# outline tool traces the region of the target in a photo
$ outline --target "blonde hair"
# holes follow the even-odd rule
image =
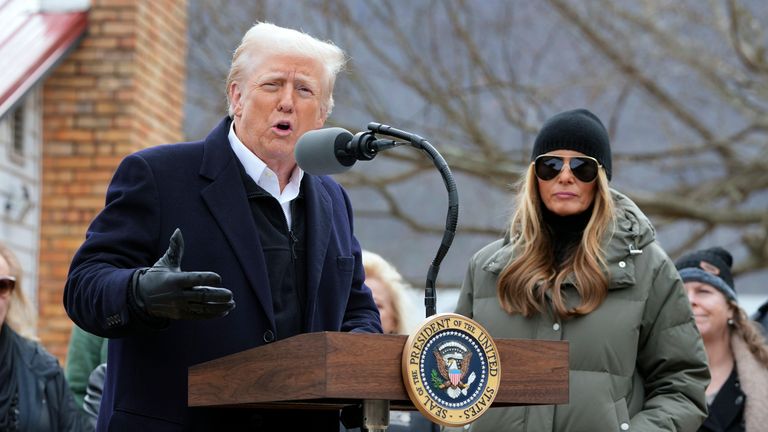
[[[768,347],[758,325],[748,317],[747,313],[734,300],[728,300],[728,304],[733,313],[733,326],[730,330],[740,337],[746,344],[749,350],[762,366],[768,368]]]
[[[604,255],[601,245],[606,233],[613,230],[614,218],[614,207],[605,170],[601,168],[598,173],[597,186],[592,213],[578,246],[559,267],[554,259],[553,240],[544,223],[541,209],[542,203],[534,170],[532,163],[517,188],[516,209],[511,219],[509,230],[515,248],[521,248],[514,259],[502,270],[497,283],[498,298],[503,309],[510,314],[519,313],[527,317],[544,312],[545,294],[550,291],[552,305],[556,315],[563,319],[592,312],[605,300],[609,283]],[[561,291],[561,286],[569,274],[573,274],[575,287],[581,299],[581,304],[571,309],[567,307],[565,298]]]
[[[13,252],[8,248],[0,243],[0,256],[7,262],[9,269],[9,276],[15,277],[16,281],[15,287],[11,292],[8,303],[8,309],[5,321],[14,331],[23,337],[37,341],[36,328],[37,315],[32,305],[27,299],[22,288],[22,284],[23,274],[18,260]]]
[[[234,51],[232,61],[226,82],[226,92],[228,104],[228,113],[231,118],[234,114],[234,109],[230,95],[230,87],[233,82],[240,82],[247,78],[244,74],[266,55],[295,55],[310,58],[318,61],[323,65],[326,73],[327,94],[322,104],[322,108],[326,116],[330,115],[334,105],[333,92],[336,77],[343,68],[346,62],[346,57],[343,51],[330,41],[322,41],[300,31],[277,26],[266,22],[259,22],[252,26],[244,35],[240,44]]]
[[[383,286],[389,291],[392,302],[393,309],[393,313],[396,323],[396,334],[407,334],[406,321],[403,312],[404,300],[406,285],[401,275],[395,267],[378,254],[363,249],[362,254],[362,258],[366,279],[371,278],[375,278],[382,282]]]

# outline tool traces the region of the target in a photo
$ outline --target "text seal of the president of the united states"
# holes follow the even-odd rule
[[[498,351],[492,337],[481,325],[466,317],[456,314],[447,313],[431,316],[409,337],[403,350],[402,367],[404,384],[411,400],[419,411],[432,421],[445,426],[462,426],[472,422],[489,409],[498,392],[501,370]]]

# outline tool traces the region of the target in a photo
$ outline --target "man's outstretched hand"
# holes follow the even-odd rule
[[[226,316],[235,306],[231,290],[221,287],[221,277],[213,272],[183,272],[180,268],[184,250],[184,243],[181,231],[177,228],[171,237],[168,251],[151,267],[138,270],[132,280],[133,298],[137,307],[150,316],[158,318],[176,319],[206,319]]]

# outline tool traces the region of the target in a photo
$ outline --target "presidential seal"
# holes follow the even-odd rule
[[[498,392],[501,370],[497,348],[489,333],[478,323],[461,315],[445,313],[430,317],[407,339],[402,358],[402,372],[405,388],[417,409],[433,422],[446,426],[463,426],[472,422],[487,411]]]

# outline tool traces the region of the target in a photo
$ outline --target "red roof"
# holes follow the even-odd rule
[[[0,0],[0,118],[23,97],[29,89],[46,75],[76,44],[86,31],[87,25],[87,11],[52,13],[29,11],[29,0]]]

